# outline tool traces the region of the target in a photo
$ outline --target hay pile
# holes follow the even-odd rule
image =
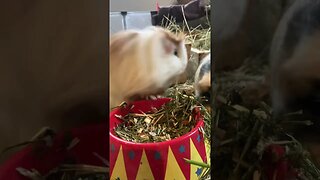
[[[256,102],[253,102],[252,94],[246,93],[242,93],[245,88],[250,86],[257,87],[263,82],[264,76],[268,69],[263,56],[259,56],[247,60],[242,67],[234,71],[226,73],[216,73],[217,79],[216,100],[214,105],[213,140],[214,144],[213,148],[213,178],[217,180],[225,180],[252,179],[256,180],[263,179],[303,179],[307,180],[320,179],[320,171],[312,161],[310,155],[304,148],[298,140],[291,136],[288,127],[288,123],[292,126],[306,126],[312,123],[309,121],[305,121],[303,117],[297,118],[300,112],[296,112],[285,115],[279,119],[274,119],[268,96],[260,99]],[[265,89],[256,88],[254,95],[259,93]],[[259,99],[256,95],[255,100]]]
[[[171,140],[186,134],[192,130],[195,126],[197,122],[194,117],[195,109],[199,104],[192,94],[184,94],[180,91],[178,87],[176,87],[169,90],[167,97],[174,99],[158,109],[153,109],[152,112],[146,113],[130,113],[123,117],[116,115],[116,116],[124,121],[115,128],[116,135],[122,139],[128,141],[140,143],[153,142],[159,142]]]
[[[186,20],[181,24],[176,23],[175,19],[172,17],[165,17],[166,21],[166,23],[162,23],[162,25],[160,25],[164,27],[172,32],[177,33],[177,34],[183,32],[186,36],[186,43],[191,43],[192,47],[201,51],[210,51],[211,47],[211,28],[210,21],[208,16],[204,17],[204,18],[206,22],[205,26],[208,26],[208,28],[203,27],[201,24],[193,28],[194,27],[189,27],[188,23]]]
[[[176,98],[180,96],[180,97],[187,96],[191,97],[192,100],[193,98],[193,106],[199,108],[204,120],[204,132],[203,134],[205,138],[206,143],[210,144],[211,140],[211,125],[212,119],[211,112],[211,108],[209,108],[207,103],[203,103],[202,99],[197,99],[195,96],[193,82],[191,81],[187,81],[186,83],[182,84],[177,84],[166,91],[165,94],[166,97]],[[204,173],[202,175],[199,179],[208,180],[206,179],[211,179],[211,173],[210,175],[211,167],[211,166],[207,164],[199,162],[196,162],[191,159],[192,160],[186,161],[192,165],[196,166],[201,167],[204,169]]]

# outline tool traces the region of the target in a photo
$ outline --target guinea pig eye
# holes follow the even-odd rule
[[[178,56],[178,51],[176,50],[174,50],[174,55],[177,56]]]

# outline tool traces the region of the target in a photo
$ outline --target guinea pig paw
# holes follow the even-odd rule
[[[157,98],[157,96],[153,95],[149,95],[151,96],[147,96],[152,100],[156,100]]]

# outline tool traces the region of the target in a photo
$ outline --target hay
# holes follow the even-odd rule
[[[265,167],[276,168],[276,163],[269,165],[264,158],[266,150],[270,145],[280,145],[285,149],[285,153],[278,162],[286,163],[287,170],[280,170],[276,173],[298,173],[298,179],[319,179],[320,175],[320,171],[312,161],[310,155],[303,147],[300,142],[290,135],[287,127],[289,123],[294,126],[310,125],[310,122],[298,116],[299,112],[287,114],[277,119],[273,118],[273,113],[267,98],[261,99],[257,102],[249,105],[244,102],[248,94],[241,94],[242,90],[250,83],[254,83],[258,86],[263,80],[265,74],[268,70],[267,64],[263,64],[265,61],[262,56],[252,58],[248,58],[246,62],[238,69],[231,72],[216,73],[218,87],[216,92],[217,96],[214,106],[214,119],[213,140],[214,144],[213,159],[214,168],[213,166],[214,179],[227,179],[231,180],[238,179],[251,179],[258,174],[261,178],[266,178],[266,174],[262,174]]]
[[[173,100],[161,107],[159,110],[155,109],[150,113],[130,113],[124,117],[116,116],[124,121],[114,129],[117,136],[123,139],[128,141],[140,143],[151,142],[159,142],[171,140],[181,136],[191,131],[195,126],[197,122],[194,116],[194,109],[198,104],[193,95],[189,95],[181,93],[178,88],[174,88],[173,91],[168,94],[168,97],[172,98]]]
[[[182,24],[178,24],[173,17],[165,17],[166,23],[161,22],[163,23],[161,25],[172,32],[177,33],[177,34],[182,32],[186,34],[186,43],[191,43],[193,48],[195,48],[202,51],[210,51],[211,47],[211,27],[208,15],[205,17],[207,22],[206,23],[208,26],[208,28],[203,28],[201,24],[193,28],[189,27],[188,23],[185,18]]]

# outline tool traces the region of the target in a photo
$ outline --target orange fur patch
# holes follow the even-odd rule
[[[129,51],[127,48],[133,47],[131,46],[129,45],[134,42],[138,35],[138,32],[134,31],[124,31],[116,34],[111,37],[110,46],[110,56],[118,55],[123,53],[124,52],[129,53]],[[113,59],[112,57],[111,60]],[[132,46],[134,47],[136,46]]]
[[[211,77],[209,76],[212,76],[208,73],[206,73],[199,82],[199,88],[203,91],[208,91],[210,89],[211,85]]]

